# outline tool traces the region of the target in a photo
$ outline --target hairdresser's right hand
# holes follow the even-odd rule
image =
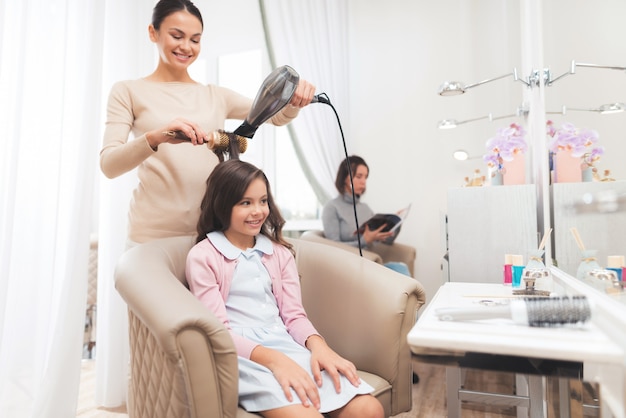
[[[379,228],[375,230],[371,230],[367,225],[363,234],[363,239],[368,245],[376,241],[380,241],[384,240],[393,235],[393,232],[382,232],[386,225],[387,224],[382,224]]]
[[[192,122],[182,118],[176,118],[163,128],[146,132],[146,139],[151,147],[156,150],[160,144],[167,142],[175,144],[190,141],[181,140],[167,134],[169,132],[174,132],[179,131],[188,138],[193,145],[201,145],[208,141],[208,134],[204,132],[200,126]]]
[[[320,408],[320,401],[318,389],[315,383],[308,373],[299,365],[287,356],[281,352],[259,345],[253,349],[250,359],[270,369],[282,388],[287,399],[291,402],[293,401],[292,388],[296,392],[304,407],[312,406],[318,409]]]

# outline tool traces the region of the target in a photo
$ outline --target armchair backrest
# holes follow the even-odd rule
[[[417,311],[425,302],[425,292],[420,282],[357,255],[350,254],[328,245],[297,239],[292,239],[296,253],[296,261],[301,280],[303,304],[311,321],[333,349],[353,362],[358,369],[380,376],[392,384],[392,403],[395,413],[410,409],[412,378],[411,355],[405,333],[415,324]]]
[[[414,265],[416,258],[416,249],[412,246],[400,243],[396,241],[391,245],[378,242],[360,252],[358,248],[345,243],[336,241],[326,238],[323,231],[319,230],[309,230],[302,233],[300,239],[315,242],[342,249],[357,255],[362,255],[362,257],[383,265],[388,262],[402,262],[406,264],[409,269],[411,277],[415,277]]]
[[[304,232],[303,232],[300,238],[303,240],[315,242],[327,245],[345,250],[354,254],[360,255],[358,248],[341,242],[332,240],[325,237],[324,232],[320,230],[309,230]],[[374,252],[363,249],[362,252],[363,257],[377,263],[382,264],[383,260],[381,256]]]

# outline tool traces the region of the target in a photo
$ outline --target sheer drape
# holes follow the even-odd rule
[[[87,265],[92,216],[93,189],[98,143],[92,139],[99,130],[100,118],[99,89],[93,87],[100,84],[102,20],[101,2],[80,0],[51,1],[47,0],[0,0],[0,137],[3,145],[0,154],[0,217],[2,236],[0,246],[0,416],[15,418],[27,417],[52,418],[75,416],[79,382],[86,300]]]
[[[127,307],[125,303],[115,289],[113,277],[115,265],[126,248],[127,226],[127,214],[132,192],[138,182],[135,170],[114,179],[107,179],[98,171],[100,192],[99,197],[99,224],[98,233],[99,243],[98,266],[98,314],[96,368],[96,406],[117,407],[125,404],[127,395],[129,355]],[[156,51],[148,36],[148,27],[156,0],[129,1],[125,0],[107,0],[103,18],[106,23],[104,28],[103,55],[102,107],[100,128],[104,128],[106,104],[111,87],[116,81],[143,77],[154,71],[156,60]],[[102,129],[96,139],[99,146],[102,140]]]
[[[263,17],[271,63],[275,67],[286,64],[291,66],[299,72],[301,77],[311,81],[315,84],[319,92],[326,92],[341,117],[349,153],[351,152],[349,135],[346,131],[348,112],[348,37],[348,8],[346,0],[321,0],[309,1],[275,0],[269,1],[259,0]],[[336,172],[341,160],[345,157],[339,129],[333,111],[322,104],[316,104],[308,107],[289,125],[295,149],[307,178],[313,187],[319,200],[323,204],[338,193],[333,186]]]

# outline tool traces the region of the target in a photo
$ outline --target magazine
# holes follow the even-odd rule
[[[395,214],[390,214],[378,213],[373,216],[363,223],[361,225],[358,230],[362,234],[364,233],[366,225],[368,226],[370,230],[375,230],[379,228],[383,225],[385,225],[381,232],[393,232],[395,233],[382,242],[388,244],[392,244],[399,233],[402,224],[410,210],[411,206],[410,203],[407,207],[399,211]]]

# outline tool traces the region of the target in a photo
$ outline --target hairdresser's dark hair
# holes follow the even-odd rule
[[[190,13],[199,19],[203,28],[203,21],[202,16],[198,8],[189,0],[161,0],[154,6],[152,17],[152,26],[158,31],[160,28],[161,24],[165,18],[174,13],[179,11],[184,10]]]
[[[263,171],[251,164],[237,159],[230,159],[218,164],[209,176],[206,183],[206,191],[201,203],[201,212],[197,227],[198,236],[196,242],[202,241],[208,233],[215,231],[226,231],[230,226],[231,216],[233,207],[241,200],[252,181],[259,178],[266,184],[269,210],[269,214],[261,229],[261,233],[275,242],[283,245],[291,250],[292,246],[282,237],[282,231],[285,221],[275,203],[271,193],[269,181]]]
[[[342,161],[338,168],[337,175],[335,181],[335,186],[339,193],[342,195],[346,193],[345,186],[345,182],[350,175],[349,169],[353,175],[355,174],[358,166],[362,165],[366,167],[369,174],[369,168],[367,164],[364,159],[356,155],[352,155]],[[347,163],[349,160],[349,168]]]

